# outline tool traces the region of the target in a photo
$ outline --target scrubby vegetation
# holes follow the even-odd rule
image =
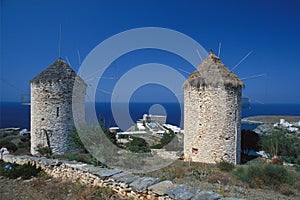
[[[42,156],[46,156],[44,157],[50,158],[52,154],[52,148],[45,146],[38,145],[37,150],[37,152]]]
[[[178,184],[187,184],[192,186],[201,185],[202,189],[214,190],[216,192],[220,192],[224,195],[228,195],[228,188],[230,187],[234,188],[237,187],[249,191],[249,188],[258,189],[256,188],[262,189],[261,191],[277,193],[278,192],[287,196],[292,196],[297,194],[297,189],[299,192],[300,184],[299,180],[300,178],[300,174],[293,169],[293,168],[265,162],[263,159],[258,159],[251,161],[244,165],[235,166],[230,163],[223,161],[216,163],[218,164],[191,163],[180,161],[175,161],[172,165],[150,173],[142,175],[157,177],[163,180],[170,180]]]
[[[1,141],[0,142],[0,148],[4,147],[8,149],[8,151],[15,152],[16,152],[18,148],[14,143],[4,140],[3,140]]]
[[[147,143],[143,138],[133,137],[131,137],[132,140],[128,143],[127,144],[127,149],[131,151],[131,152],[138,153],[142,153],[149,152],[151,151],[148,144]]]
[[[30,134],[25,133],[27,134],[21,135],[19,134],[20,130],[7,130],[1,129],[0,132],[0,148],[4,147],[8,149],[11,153],[18,154],[28,154],[30,150]]]
[[[234,164],[223,160],[224,161],[217,162],[216,165],[221,171],[231,172],[235,167],[235,166]]]
[[[116,145],[117,143],[116,136],[115,134],[110,132],[110,131],[106,129],[104,118],[100,117],[99,122],[101,128],[104,133],[111,142]]]
[[[142,175],[158,177],[162,180],[171,180],[177,184],[184,184],[193,185],[203,183],[213,185],[209,188],[213,190],[216,185],[219,187],[215,191],[221,193],[226,196],[229,192],[223,186],[233,187],[236,186],[246,188],[258,188],[276,191],[288,196],[295,195],[299,195],[300,183],[299,167],[300,145],[300,139],[285,131],[278,129],[274,129],[272,133],[261,136],[252,131],[242,131],[242,157],[245,164],[240,166],[236,166],[225,161],[216,162],[216,164],[192,163],[180,161],[175,161],[172,165],[151,173]],[[106,139],[104,135],[99,136],[99,131],[87,128],[83,129],[85,134],[80,138],[75,128],[70,131],[71,139],[77,148],[82,150],[64,155],[56,156],[52,155],[47,149],[40,148],[40,154],[52,158],[58,158],[68,160],[74,160],[98,166],[107,167],[92,156],[84,147],[82,140],[87,138],[93,151],[94,142],[104,137]],[[164,148],[177,136],[173,133],[163,135],[158,144],[151,146],[144,139],[133,136],[128,144],[124,148],[132,152],[139,153],[150,152],[152,148]],[[16,133],[13,135],[5,134],[5,138],[1,138],[0,146],[4,146],[10,150],[19,152],[20,149],[25,149],[29,152],[29,143],[28,136],[21,136]],[[19,177],[29,178],[33,176],[38,176],[43,173],[42,171],[33,173],[34,171],[31,166],[27,165],[23,166],[15,166],[10,170],[4,170],[5,165],[1,161],[0,168],[0,176],[10,177],[14,178]],[[265,160],[262,162],[254,156],[250,157],[246,155],[250,150],[257,151],[263,150],[271,156],[277,156],[276,162],[269,163]],[[124,154],[122,162],[128,167],[131,168],[144,165],[144,160],[130,154]],[[108,160],[114,159],[112,154],[106,149],[100,145],[95,146],[101,154],[105,151]],[[102,127],[106,136],[110,142],[116,144],[115,135],[110,133],[103,127]],[[97,193],[110,195],[110,191],[104,191],[100,190],[91,193],[92,196],[97,196]],[[294,164],[294,170],[292,167],[282,166],[283,161]],[[25,169],[27,176],[22,174]],[[90,195],[86,193],[82,196]]]
[[[72,127],[70,130],[69,135],[69,141],[71,148],[77,149],[81,150],[86,151],[86,150],[82,141],[76,129],[76,127]]]
[[[284,161],[286,162],[295,164],[300,165],[300,140],[298,137],[288,134],[286,131],[282,130],[274,130],[271,134],[262,136],[261,140],[260,141],[261,149],[267,152],[270,156],[279,157]]]
[[[248,165],[238,167],[233,173],[237,178],[243,181],[248,183],[252,186],[254,187],[258,187],[269,186],[273,188],[278,188],[282,184],[293,184],[294,180],[292,176],[286,168],[286,167],[279,165],[270,163],[266,163],[258,161],[253,161],[255,162],[252,162]]]
[[[12,180],[3,178],[0,182],[0,186],[1,190],[0,194],[1,200],[12,199],[65,199],[88,200],[93,200],[97,199],[102,200],[118,200],[125,199],[118,196],[111,188],[107,187],[94,187],[86,185],[82,185],[76,181],[75,183],[70,181],[57,178],[50,177],[46,175],[45,176],[25,181],[17,179]]]
[[[30,178],[39,176],[44,175],[44,171],[40,168],[36,168],[36,166],[30,164],[18,165],[13,163],[7,163],[3,161],[0,161],[0,176],[3,176],[8,178],[15,179],[20,177],[23,179],[30,179]]]

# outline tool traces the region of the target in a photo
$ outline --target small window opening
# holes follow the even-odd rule
[[[198,149],[196,148],[192,148],[192,153],[194,154],[198,154]]]
[[[59,107],[57,107],[57,109],[56,116],[59,117]]]

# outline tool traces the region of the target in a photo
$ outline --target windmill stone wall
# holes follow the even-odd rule
[[[51,147],[54,154],[64,154],[68,149],[68,135],[70,130],[74,125],[72,109],[73,88],[75,81],[80,84],[76,84],[76,98],[75,96],[77,113],[79,110],[84,116],[86,85],[82,79],[76,75],[76,74],[68,64],[61,59],[57,59],[53,64],[30,81],[31,85],[31,155],[38,155],[37,148],[40,147]]]
[[[241,106],[242,100],[241,96],[243,84],[241,80],[222,63],[212,52],[203,62],[194,73],[192,73],[184,84],[184,128],[185,132],[184,141],[184,157],[186,161],[191,161],[209,163],[214,163],[223,160],[236,164],[240,164],[241,132]]]

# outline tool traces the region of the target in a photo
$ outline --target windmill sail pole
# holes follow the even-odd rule
[[[251,79],[261,77],[267,75],[265,74],[260,74],[258,75],[254,75],[242,78],[240,79],[242,80]]]
[[[231,70],[231,71],[235,71],[233,70],[236,69],[248,56],[254,51],[250,51],[247,55],[242,58],[239,63],[237,63]]]
[[[218,57],[220,57],[221,47],[221,42],[219,42],[218,55]]]
[[[60,59],[61,55],[61,40],[62,30],[62,26],[60,23],[59,35],[59,39],[58,50],[59,55],[58,55]]]

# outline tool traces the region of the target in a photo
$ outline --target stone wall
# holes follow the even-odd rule
[[[74,79],[68,80],[46,81],[32,82],[31,85],[31,154],[35,155],[38,153],[36,150],[39,145],[44,146],[50,146],[54,154],[64,154],[67,150],[68,134],[70,129],[74,124],[72,110],[72,98]],[[83,85],[77,93],[78,97],[77,109],[82,109],[84,114],[85,85]],[[81,103],[80,105],[79,100]]]
[[[228,199],[219,194],[212,191],[201,191],[198,189],[185,185],[176,185],[168,180],[160,182],[159,178],[145,177],[141,177],[126,171],[122,171],[117,169],[110,169],[97,167],[90,165],[73,161],[66,161],[54,159],[49,159],[38,157],[22,156],[4,155],[3,160],[6,162],[21,164],[29,163],[45,170],[46,173],[54,177],[81,183],[81,184],[99,187],[109,187],[120,196],[126,199],[130,198],[135,199],[167,200],[172,199],[185,200],[210,199],[219,200],[217,199],[223,200]],[[233,200],[236,198],[228,198]]]
[[[184,154],[185,160],[189,160],[198,162],[213,163],[217,161],[223,160],[238,164],[240,163],[240,152],[241,138],[240,134],[241,124],[241,88],[221,87],[207,87],[198,89],[198,88],[190,86],[185,88],[184,93],[184,127],[185,131],[184,142]]]

